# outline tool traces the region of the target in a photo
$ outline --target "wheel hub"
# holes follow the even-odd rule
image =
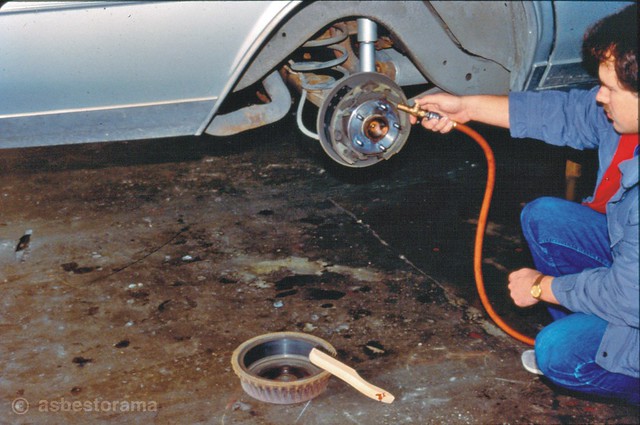
[[[317,123],[320,142],[326,153],[335,161],[348,167],[365,167],[389,158],[400,151],[407,139],[410,132],[410,125],[407,115],[399,113],[395,105],[406,102],[406,97],[400,88],[390,79],[382,74],[366,72],[352,75],[340,81],[328,95],[320,110]]]

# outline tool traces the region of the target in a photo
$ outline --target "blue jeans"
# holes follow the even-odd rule
[[[585,269],[599,267],[611,267],[612,259],[605,215],[577,203],[557,198],[544,197],[527,204],[521,214],[522,229],[529,246],[537,270],[546,275],[555,276],[577,273]],[[595,316],[579,313],[573,313],[561,307],[550,307],[549,311],[555,321],[540,332],[535,341],[535,349],[538,366],[549,380],[561,387],[597,396],[620,398],[635,404],[640,404],[640,379],[605,370],[595,363],[596,354],[607,326],[607,322]]]

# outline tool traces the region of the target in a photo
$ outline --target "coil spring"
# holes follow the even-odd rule
[[[305,43],[302,47],[307,48],[316,48],[325,47],[339,52],[341,54],[334,59],[322,62],[314,61],[296,62],[292,60],[289,61],[289,68],[299,75],[302,91],[296,114],[296,121],[299,128],[302,133],[314,139],[320,140],[319,135],[307,129],[302,120],[303,110],[307,97],[307,92],[311,90],[327,90],[332,88],[337,82],[336,78],[330,75],[322,82],[314,83],[309,82],[305,74],[331,69],[338,71],[342,74],[341,80],[349,75],[349,71],[341,65],[348,59],[349,55],[347,49],[339,44],[348,38],[348,33],[346,28],[339,25],[333,26],[335,34],[331,37],[312,40]]]
[[[334,59],[322,62],[316,61],[295,62],[292,60],[289,61],[289,66],[291,70],[299,73],[302,88],[308,90],[324,90],[332,88],[336,84],[336,79],[332,76],[327,76],[327,79],[318,83],[311,83],[306,77],[305,73],[316,73],[323,70],[333,69],[338,71],[342,74],[341,78],[349,75],[349,71],[341,65],[348,59],[349,55],[347,49],[339,44],[349,37],[346,29],[338,25],[332,26],[336,35],[326,38],[322,38],[306,42],[302,47],[305,48],[320,48],[325,47],[336,51],[341,54]]]

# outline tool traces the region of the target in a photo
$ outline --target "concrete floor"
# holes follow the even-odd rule
[[[0,424],[158,423],[163,424],[338,424],[639,423],[638,408],[569,395],[522,369],[518,356],[527,347],[505,335],[489,321],[477,300],[471,266],[474,223],[482,193],[485,170],[478,149],[460,136],[432,137],[415,130],[406,149],[388,164],[366,171],[341,170],[324,161],[313,141],[303,138],[290,120],[269,128],[226,139],[196,138],[0,151],[0,284],[2,289],[1,332]],[[281,330],[307,332],[329,341],[338,351],[338,358],[358,370],[363,377],[396,395],[390,406],[369,399],[334,377],[324,393],[307,403],[283,406],[258,402],[244,393],[230,366],[231,351],[250,337]],[[518,230],[518,208],[534,196],[562,191],[563,150],[533,149],[536,144],[504,140],[504,134],[486,131],[494,138],[498,164],[498,182],[485,249],[485,278],[497,310],[522,330],[532,335],[546,323],[543,310],[517,310],[510,305],[504,289],[507,272],[530,262]],[[27,249],[16,254],[17,241],[29,230],[33,231]]]

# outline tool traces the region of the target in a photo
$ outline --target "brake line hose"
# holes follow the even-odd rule
[[[486,293],[482,270],[482,256],[484,237],[486,229],[489,211],[495,183],[495,158],[492,150],[485,138],[471,128],[466,125],[454,122],[454,128],[464,133],[475,141],[483,150],[487,163],[487,178],[484,195],[479,215],[476,232],[474,246],[474,250],[473,265],[477,291],[483,306],[493,321],[506,333],[516,339],[526,344],[533,346],[535,340],[515,330],[506,323],[496,312],[493,308],[488,298]],[[406,112],[419,118],[425,118],[429,119],[438,118],[442,118],[439,114],[422,110],[417,103],[412,107],[401,104],[396,105],[399,110]]]

